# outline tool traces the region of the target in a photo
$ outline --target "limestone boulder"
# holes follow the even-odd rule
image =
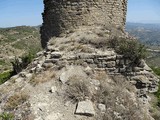
[[[106,67],[110,68],[115,67],[116,63],[115,61],[110,61],[112,62],[108,62],[104,63],[106,64]]]

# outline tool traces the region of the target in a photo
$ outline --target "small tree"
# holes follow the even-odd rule
[[[35,56],[34,54],[30,53],[26,55],[21,57],[21,58],[14,57],[16,58],[15,59],[12,63],[13,68],[13,72],[16,74],[20,72],[27,67],[28,64],[31,63],[31,62]]]

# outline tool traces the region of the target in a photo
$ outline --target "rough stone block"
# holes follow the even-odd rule
[[[87,101],[82,101],[78,103],[77,108],[75,114],[83,115],[90,116],[94,116],[95,115],[95,111],[93,105],[93,103],[89,100],[85,100]]]
[[[104,63],[106,66],[106,67],[111,68],[116,66],[116,65],[115,61],[112,61]]]
[[[47,59],[43,62],[46,63],[56,63],[60,60],[58,59]]]
[[[41,66],[45,68],[49,68],[53,67],[53,63],[45,63]]]
[[[98,109],[103,113],[107,112],[106,111],[106,109],[105,104],[98,104]]]
[[[145,61],[143,60],[142,59],[138,65],[138,67],[142,67],[141,68],[145,67]]]
[[[93,64],[94,63],[93,59],[86,59],[85,61],[88,63]]]
[[[51,58],[61,58],[62,57],[62,53],[58,52],[52,52],[51,54]]]
[[[135,72],[139,72],[143,70],[143,68],[138,67],[134,67],[133,70]]]

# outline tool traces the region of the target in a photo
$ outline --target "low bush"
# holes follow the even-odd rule
[[[8,80],[13,74],[13,72],[11,71],[6,71],[8,72],[1,73],[0,76],[0,84],[2,84]]]
[[[0,60],[0,65],[5,65],[6,64],[4,60]]]
[[[157,106],[160,107],[160,82],[159,85],[158,90],[159,91],[155,92],[155,96],[157,97]],[[160,76],[160,68],[151,66],[151,67],[155,74],[158,74],[156,75]]]
[[[152,116],[155,120],[159,120],[160,118],[160,113],[157,109],[156,112],[155,110],[153,114],[152,112]]]
[[[117,76],[111,76],[112,84],[108,84],[105,79],[101,81],[100,80],[101,84],[100,88],[94,96],[96,103],[100,103],[105,104],[106,109],[105,113],[100,117],[102,117],[101,119],[99,118],[98,120],[149,120],[149,118],[147,119],[147,118],[145,119],[146,114],[143,113],[141,104],[136,97],[136,94],[134,97],[134,91],[135,87],[130,84],[125,77],[126,76],[119,75],[115,75]]]
[[[151,66],[151,67],[155,74],[158,74],[156,75],[160,76],[160,68],[159,67],[155,67]]]
[[[11,61],[13,69],[14,70],[10,71],[4,72],[0,74],[0,84],[2,84],[12,77],[14,75],[20,72],[27,67],[28,64],[31,63],[32,59],[36,56],[35,55],[30,53],[26,55],[21,58],[19,58],[15,57],[15,59],[12,63]]]
[[[30,84],[32,84],[34,86],[38,85],[38,84],[47,82],[55,78],[56,77],[56,73],[52,70],[48,70],[50,71],[44,71],[43,73],[39,74],[35,77],[35,76],[34,74],[31,80],[30,79]]]
[[[14,119],[14,115],[9,113],[7,113],[3,112],[5,113],[0,114],[0,120],[13,120]]]
[[[115,49],[115,51],[119,54],[120,54],[134,62],[138,62],[141,58],[142,59],[146,58],[147,52],[146,47],[142,44],[137,41],[138,40],[132,39],[120,38],[114,37],[113,39],[109,40],[109,46]]]
[[[156,96],[158,101],[157,104],[159,108],[160,106],[160,82],[159,85],[158,90],[155,94]],[[160,68],[159,67],[159,69],[158,71],[157,69],[155,73],[158,73],[160,72],[160,70],[159,72]],[[160,75],[160,74],[157,74],[159,75]],[[154,71],[155,71],[155,70],[154,70]]]
[[[26,94],[21,92],[20,93],[16,93],[8,98],[4,107],[5,110],[7,110],[11,111],[15,109],[20,105],[27,101],[27,99],[30,97]]]
[[[92,96],[90,92],[88,85],[87,87],[88,83],[86,81],[80,80],[78,80],[80,79],[76,77],[78,76],[74,76],[71,78],[69,79],[73,79],[75,80],[71,80],[71,84],[70,82],[66,90],[66,92],[67,99],[71,100],[73,103],[74,103],[85,100],[87,98],[91,98]]]
[[[13,68],[13,72],[16,74],[20,72],[27,67],[28,64],[32,62],[30,61],[34,60],[32,59],[35,58],[35,54],[34,54],[30,52],[28,52],[30,53],[23,56],[20,58],[15,57],[15,59],[12,63]]]

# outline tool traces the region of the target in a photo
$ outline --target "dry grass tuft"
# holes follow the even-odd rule
[[[48,70],[50,71],[45,71],[45,72],[37,75],[36,78],[34,75],[33,79],[30,80],[30,83],[35,86],[36,85],[42,83],[44,83],[56,77],[56,75],[54,71]]]
[[[157,106],[158,99],[157,98],[154,94],[151,94],[149,95],[151,99],[150,103],[152,106],[149,111],[150,111],[151,115],[155,120],[159,120],[160,116],[160,107]]]
[[[98,89],[97,93],[92,96],[92,101],[94,101],[96,103],[100,103],[105,104],[106,108],[106,111],[104,115],[100,115],[99,118],[101,120],[140,120],[144,120],[144,117],[146,120],[150,120],[146,118],[149,116],[147,114],[143,114],[146,113],[141,109],[144,107],[142,107],[140,102],[136,97],[134,90],[134,88],[125,77],[121,75],[113,76],[110,79],[113,81],[111,82],[107,82],[109,78],[108,78],[105,76],[106,74],[102,72],[97,73],[99,74],[96,73],[96,77],[100,80],[101,84],[99,89]]]
[[[8,111],[16,109],[19,105],[21,105],[26,102],[29,97],[26,93],[25,93],[19,92],[21,93],[16,93],[8,98],[5,104],[4,109],[6,110],[10,110]]]
[[[78,45],[74,47],[74,50],[79,50],[81,52],[88,53],[92,53],[93,52],[93,48],[92,50],[89,46],[83,45]]]
[[[129,82],[125,76],[121,75],[114,75],[116,76],[111,76],[112,80],[114,81],[114,85],[118,87],[117,88],[121,89],[119,90],[124,90],[125,89],[131,92],[136,92],[135,86],[134,86]]]
[[[96,72],[94,75],[94,78],[101,81],[104,80],[102,81],[106,80],[107,76],[105,71],[98,71],[100,72]]]
[[[95,47],[96,48],[106,48],[108,44],[108,39],[105,37],[100,37],[94,36],[93,38],[90,34],[90,36],[86,36],[82,37],[80,41],[79,42],[79,43],[88,44],[89,44]]]
[[[145,116],[147,116],[142,109],[142,107],[140,103],[139,103],[137,99],[136,102],[133,100],[131,94],[126,91],[119,91],[119,88],[115,88],[113,93],[109,95],[105,98],[106,100],[106,107],[107,109],[105,114],[103,118],[103,120],[113,120],[117,119],[118,120],[118,119],[123,120],[148,120],[150,119]]]
[[[152,117],[156,120],[159,120],[160,118],[160,112],[157,110],[155,110],[152,114],[151,112]]]
[[[92,96],[90,91],[88,85],[87,81],[83,80],[81,80],[81,77],[76,76],[72,76],[72,77],[68,79],[70,80],[67,87],[66,92],[67,99],[71,100],[74,104],[75,103],[79,101],[82,101],[86,99],[90,99],[91,97]]]

